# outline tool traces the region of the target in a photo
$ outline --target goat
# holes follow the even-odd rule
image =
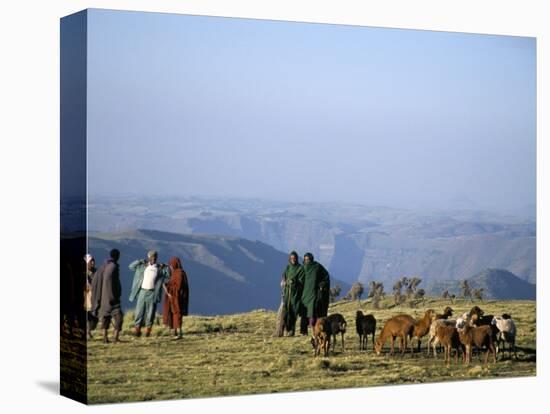
[[[376,321],[375,317],[371,314],[364,315],[359,309],[356,313],[356,328],[359,339],[360,350],[367,350],[368,335],[372,333],[372,345],[374,350],[374,346],[376,327]]]
[[[473,315],[470,320],[469,319],[463,328],[458,330],[460,342],[465,346],[464,360],[468,365],[471,361],[472,348],[475,344],[478,348],[486,347],[487,351],[485,355],[485,365],[487,365],[489,352],[492,352],[494,363],[496,363],[496,353],[493,340],[493,335],[491,327],[486,325],[482,326],[471,326],[470,322],[471,322],[475,323],[475,319],[477,319],[477,315]]]
[[[459,349],[461,346],[458,330],[453,326],[447,326],[443,324],[439,324],[436,329],[436,337],[440,343],[444,346],[445,350],[445,362],[449,367],[451,356],[451,350],[453,347],[456,351],[455,356],[455,363],[458,364],[458,359]],[[442,320],[438,320],[434,322],[438,322]],[[435,349],[434,352],[435,355]]]
[[[330,325],[330,330],[333,337],[333,344],[332,342],[333,349],[332,349],[334,353],[336,341],[336,335],[341,332],[342,344],[342,351],[343,353],[345,348],[344,343],[344,335],[346,331],[346,327],[347,323],[342,315],[338,313],[327,316],[327,319]]]
[[[327,357],[330,346],[331,335],[330,324],[327,317],[318,318],[313,328],[313,337],[311,338],[311,342],[314,349],[314,357],[318,356],[320,354],[321,348],[324,352],[324,356]]]
[[[408,315],[402,314],[403,315],[398,315],[391,318],[386,322],[381,332],[375,342],[375,353],[380,356],[381,350],[387,339],[391,337],[391,346],[390,355],[394,355],[394,342],[396,337],[400,337],[400,352],[404,355],[406,350],[408,337],[412,337],[415,324],[415,319]],[[413,353],[412,339],[411,341],[411,356]]]
[[[517,359],[517,355],[516,350],[515,341],[517,330],[514,322],[511,318],[509,319],[505,319],[502,317],[494,317],[492,321],[492,326],[496,326],[498,330],[496,337],[496,351],[498,355],[500,347],[500,342],[504,343],[502,348],[504,351],[504,344],[509,343],[508,349],[510,357],[513,349],[515,359]]]

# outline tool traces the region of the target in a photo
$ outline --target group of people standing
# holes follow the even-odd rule
[[[328,271],[319,263],[314,260],[313,254],[309,253],[304,254],[303,265],[299,263],[299,255],[293,250],[289,256],[289,263],[283,273],[281,284],[283,295],[284,323],[284,327],[289,336],[294,336],[298,317],[300,317],[300,332],[303,336],[308,334],[308,325],[313,328],[318,318],[327,316],[328,309],[330,298],[330,279]]]
[[[157,306],[161,301],[164,294],[163,317],[163,323],[174,331],[174,335],[178,339],[182,337],[182,317],[188,314],[189,288],[187,276],[181,265],[181,260],[175,256],[171,258],[168,265],[158,262],[158,253],[152,250],[147,253],[147,260],[136,260],[129,265],[129,269],[134,272],[134,276],[129,300],[136,303],[134,319],[134,336],[140,337],[144,327],[146,337],[150,337],[155,319]],[[84,257],[87,267],[86,273],[85,306],[87,313],[87,338],[91,340],[93,331],[100,322],[104,341],[109,343],[108,332],[111,322],[114,326],[113,342],[118,342],[124,316],[121,307],[121,294],[120,271],[118,261],[120,257],[120,250],[114,249],[109,252],[109,258],[96,270],[95,265],[95,260],[89,253]]]
[[[155,321],[157,306],[164,296],[163,313],[163,324],[173,330],[174,337],[182,338],[182,317],[188,315],[189,287],[187,276],[178,257],[171,257],[168,265],[158,262],[158,253],[152,250],[147,253],[147,259],[135,260],[128,267],[134,274],[129,300],[135,303],[134,326],[134,336],[141,337],[143,327],[146,338],[151,336],[152,328]],[[327,316],[330,294],[330,279],[328,271],[319,263],[314,260],[313,254],[306,252],[300,265],[298,253],[292,251],[289,256],[289,262],[284,271],[281,282],[283,296],[284,328],[290,337],[295,334],[297,320],[300,316],[300,334],[308,335],[308,326],[314,327],[318,318]],[[113,341],[118,343],[124,317],[121,306],[122,289],[120,281],[119,250],[113,249],[103,264],[96,270],[95,259],[88,253],[84,258],[86,265],[86,283],[84,303],[87,314],[87,338],[91,340],[93,331],[100,323],[104,342],[109,342],[108,335],[109,328],[112,322],[114,326]]]

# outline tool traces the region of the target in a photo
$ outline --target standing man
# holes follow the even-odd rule
[[[84,255],[84,260],[86,264],[85,280],[84,303],[84,307],[86,311],[86,325],[87,339],[89,340],[94,339],[91,332],[96,329],[98,321],[97,317],[93,315],[92,308],[92,282],[96,271],[95,264],[95,260],[93,256],[89,254]]]
[[[119,336],[123,323],[123,316],[120,299],[121,295],[121,289],[118,260],[120,256],[119,250],[115,249],[110,251],[109,257],[101,266],[98,270],[92,281],[92,310],[93,314],[98,316],[98,318],[101,322],[103,333],[103,342],[108,344],[108,330],[111,322],[114,318],[114,337],[113,342],[119,342]]]
[[[284,317],[284,326],[289,336],[294,336],[296,322],[301,306],[301,302],[304,280],[304,268],[299,264],[298,255],[295,251],[292,251],[289,256],[289,262],[283,274],[283,295]]]
[[[132,290],[129,299],[132,303],[137,297],[135,312],[134,333],[137,337],[141,336],[141,328],[145,325],[145,336],[150,337],[156,312],[157,304],[161,301],[163,289],[163,284],[167,282],[170,276],[169,268],[166,265],[157,263],[158,255],[156,251],[152,250],[147,253],[147,260],[136,260],[129,265],[129,269],[135,272],[133,281]]]
[[[313,328],[318,317],[322,317],[327,316],[329,302],[330,280],[328,271],[319,263],[315,261],[311,253],[304,254],[304,286],[301,300],[305,310],[305,314],[309,320],[309,325]]]

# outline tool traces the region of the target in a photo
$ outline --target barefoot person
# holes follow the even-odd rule
[[[303,289],[304,277],[304,270],[298,259],[298,254],[294,251],[292,251],[289,256],[289,262],[283,274],[283,295],[284,317],[284,326],[289,336],[294,336],[297,317],[301,308],[301,298]]]
[[[92,339],[93,337],[91,332],[97,328],[98,318],[93,314],[92,309],[92,282],[96,272],[95,264],[95,260],[93,256],[89,254],[85,254],[84,260],[86,264],[85,280],[84,303],[84,307],[86,311],[86,325],[87,339]]]
[[[188,279],[185,271],[183,270],[180,259],[176,257],[172,257],[169,261],[170,271],[170,280],[164,285],[165,295],[163,310],[163,324],[174,330],[174,336],[179,339],[182,338],[182,317],[188,315],[189,292]]]
[[[161,301],[162,295],[162,286],[168,279],[170,275],[167,265],[157,263],[158,253],[152,250],[147,253],[147,260],[136,260],[129,265],[130,270],[135,271],[131,293],[129,298],[130,302],[136,301],[134,328],[134,333],[137,337],[141,336],[141,330],[144,325],[146,337],[150,337],[155,316],[157,304]]]
[[[118,342],[123,323],[123,316],[120,299],[121,295],[121,285],[120,281],[118,260],[120,256],[119,250],[114,249],[110,251],[109,257],[101,266],[98,270],[92,281],[92,311],[100,320],[103,333],[103,342],[108,343],[108,330],[112,320],[114,320],[114,334],[113,341]]]
[[[305,313],[309,320],[309,324],[312,329],[315,325],[317,318],[327,316],[329,301],[330,281],[328,271],[319,263],[315,261],[311,253],[304,254],[304,284],[302,296],[301,298]]]

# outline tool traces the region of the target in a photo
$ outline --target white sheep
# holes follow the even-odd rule
[[[514,355],[517,360],[515,341],[517,330],[514,322],[511,318],[509,319],[504,319],[504,318],[495,316],[490,324],[497,327],[498,331],[497,336],[496,352],[498,353],[500,348],[500,343],[503,342],[503,346],[502,348],[504,351],[504,344],[509,343],[508,350],[511,356],[511,351],[510,347],[512,347]]]
[[[456,328],[459,329],[463,329],[465,325],[469,320],[470,322],[470,313],[468,312],[464,312],[456,321]]]

